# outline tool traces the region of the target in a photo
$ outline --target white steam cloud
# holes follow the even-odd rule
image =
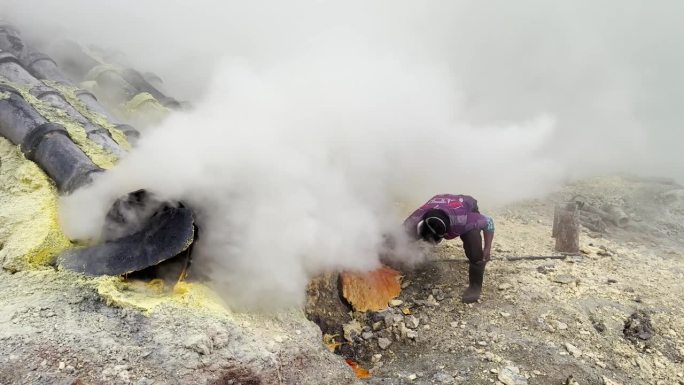
[[[482,208],[544,193],[568,177],[615,171],[652,172],[681,179],[684,172],[674,141],[681,140],[682,110],[668,110],[682,94],[682,44],[667,27],[681,29],[674,18],[679,2],[651,4],[635,1],[606,2],[601,10],[591,3],[541,1],[472,3],[468,2],[347,2],[343,5],[320,1],[268,4],[264,2],[230,3],[119,2],[110,4],[75,1],[49,3],[25,1],[10,2],[10,14],[25,34],[32,30],[39,41],[48,29],[91,39],[98,44],[122,49],[137,68],[158,72],[167,82],[172,96],[192,98],[194,111],[174,114],[159,127],[146,131],[137,148],[114,169],[99,177],[94,184],[63,199],[62,216],[66,232],[76,238],[97,238],[107,209],[117,197],[143,187],[166,199],[181,200],[196,210],[202,231],[195,262],[233,303],[259,306],[266,302],[285,304],[300,303],[308,278],[329,269],[367,269],[376,266],[383,233],[396,231],[408,208],[396,202],[416,204],[439,192],[468,193],[480,199]],[[35,30],[39,20],[46,29]]]

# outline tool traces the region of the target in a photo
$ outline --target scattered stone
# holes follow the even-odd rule
[[[600,333],[604,333],[607,329],[607,328],[604,322],[597,320],[592,320],[592,325],[596,331]]]
[[[486,346],[488,345],[486,341],[479,341],[476,343],[480,346]]]
[[[432,289],[432,294],[436,299],[437,301],[441,301],[445,299],[445,297],[444,292],[439,288],[435,288],[437,289]]]
[[[427,299],[426,301],[426,305],[429,306],[434,307],[439,306],[439,302],[436,300],[432,294],[430,294]]]
[[[444,384],[450,384],[454,383],[454,379],[451,375],[441,372],[437,372],[433,377],[433,381],[437,383]]]
[[[599,360],[598,360],[594,363],[598,366],[605,369],[607,367],[606,363],[603,362]]]
[[[196,352],[202,355],[209,355],[211,352],[212,341],[204,334],[196,334],[190,336],[186,338],[184,345],[186,348]]]
[[[65,366],[65,362],[59,362],[58,367],[58,368],[60,371],[64,370],[66,365]]]
[[[509,283],[501,283],[497,288],[502,291],[505,290],[511,289],[512,287],[513,286]]]
[[[411,285],[411,281],[410,280],[406,280],[401,283],[401,288],[404,289],[409,286]]]
[[[378,346],[382,349],[384,350],[388,348],[392,343],[392,341],[391,340],[387,338],[382,337],[378,339]]]
[[[393,326],[400,321],[402,320],[400,319],[395,321],[395,316],[396,315],[389,312],[387,313],[386,313],[384,317],[384,321],[385,327],[387,327],[388,328]]]
[[[569,343],[565,343],[565,347],[568,352],[573,356],[575,357],[579,357],[582,356],[582,352],[580,349],[573,345]]]
[[[651,339],[655,333],[649,315],[642,311],[637,311],[631,315],[624,323],[623,333],[624,337],[633,343],[636,343],[640,341],[645,341]]]
[[[568,329],[568,325],[560,321],[556,321],[556,329],[560,330],[564,330]]]
[[[411,381],[415,380],[417,377],[417,375],[415,374],[411,374],[408,376],[406,377]]]
[[[426,330],[430,330],[431,326],[430,328],[430,325],[426,324],[427,325],[423,325],[423,329]]]
[[[565,274],[561,274],[554,277],[553,281],[558,283],[565,284],[569,284],[573,283],[577,281],[577,278],[571,275]]]
[[[511,317],[510,316],[511,314],[507,312],[500,312],[500,315],[505,318]]]
[[[75,368],[73,366],[69,365],[67,365],[64,369],[66,373],[69,373],[70,374],[75,372]]]
[[[382,327],[382,321],[377,321],[379,322],[374,322],[372,325],[372,329],[373,331],[377,331],[381,329]]]
[[[398,314],[394,314],[392,317],[392,322],[393,326],[395,326],[399,324],[399,323],[403,321],[404,317],[402,315]]]
[[[488,352],[485,352],[484,356],[487,361],[494,362],[498,363],[502,361],[501,357],[500,357],[495,354],[491,352],[487,351]]]
[[[533,370],[532,374],[533,373],[536,376],[540,376],[542,373],[538,370]]]
[[[563,385],[580,385],[573,377],[571,374],[566,380]]]
[[[371,359],[371,362],[374,363],[380,362],[380,361],[382,358],[382,354],[377,353],[373,355]]]
[[[653,377],[653,370],[651,366],[643,357],[639,356],[638,355],[635,359],[636,363],[640,370],[646,373],[649,377]]]
[[[397,307],[403,304],[404,302],[402,300],[398,299],[393,299],[389,301],[389,305],[393,307]]]
[[[505,385],[527,385],[527,380],[525,376],[521,375],[518,368],[514,366],[507,366],[499,371],[497,378]]]
[[[416,317],[412,315],[405,317],[404,321],[407,327],[411,329],[416,329],[419,325],[420,324],[420,320]]]
[[[603,385],[621,385],[623,384],[614,381],[602,375]]]
[[[368,340],[372,338],[373,337],[373,333],[371,332],[363,332],[361,335],[361,336],[364,340]]]
[[[459,323],[455,321],[451,321],[453,322],[450,322],[450,326],[454,328],[458,327]]]

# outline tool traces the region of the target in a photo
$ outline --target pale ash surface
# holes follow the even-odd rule
[[[381,328],[366,335],[367,357],[378,354],[364,363],[371,367],[375,366],[373,384],[527,384],[534,385],[565,384],[570,376],[581,385],[599,385],[684,384],[684,246],[682,233],[674,234],[684,223],[684,190],[675,184],[613,177],[587,180],[568,187],[546,199],[519,203],[493,213],[497,224],[492,261],[486,273],[482,302],[470,306],[460,303],[460,294],[467,285],[466,264],[459,241],[449,242],[439,247],[433,258],[453,261],[428,263],[405,277],[405,287],[399,299],[404,302],[382,319]],[[609,228],[610,233],[601,235],[581,232],[581,246],[585,257],[563,260],[507,261],[496,259],[496,255],[554,255],[551,228],[554,202],[568,199],[579,193],[596,202],[619,203],[634,220],[633,225],[624,229]],[[627,335],[634,337],[635,328],[647,340],[626,338],[625,327],[632,314],[642,317],[640,311],[650,317],[651,328],[631,320]],[[384,349],[378,346],[379,337],[385,336],[392,343]],[[411,317],[401,314],[401,307],[410,307]]]

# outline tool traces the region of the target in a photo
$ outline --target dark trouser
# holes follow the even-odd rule
[[[460,237],[463,243],[464,250],[470,264],[480,264],[484,265],[483,258],[483,249],[481,231],[477,229],[475,229],[462,234]]]
[[[461,235],[460,237],[463,243],[464,250],[469,262],[469,287],[464,296],[464,302],[471,302],[475,301],[479,298],[483,282],[484,272],[486,263],[483,259],[483,249],[481,231],[477,229],[475,229]]]

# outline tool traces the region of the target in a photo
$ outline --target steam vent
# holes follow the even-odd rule
[[[11,353],[0,364],[0,383],[5,384],[272,384],[277,383],[328,384],[353,383],[356,375],[341,357],[329,353],[322,342],[320,329],[299,313],[290,314],[281,320],[231,312],[211,289],[193,278],[190,260],[198,229],[191,209],[180,202],[161,202],[144,190],[132,191],[115,202],[108,212],[101,242],[86,245],[71,240],[63,234],[58,222],[58,196],[74,193],[114,166],[133,149],[148,127],[158,124],[175,111],[191,107],[163,93],[161,78],[120,65],[104,51],[83,47],[73,41],[59,41],[59,57],[52,57],[35,50],[14,26],[0,22],[0,259],[5,277],[2,288],[8,301],[0,305],[11,318],[1,320],[0,338]],[[128,223],[132,211],[144,220]],[[59,321],[67,314],[75,314],[70,322]]]

